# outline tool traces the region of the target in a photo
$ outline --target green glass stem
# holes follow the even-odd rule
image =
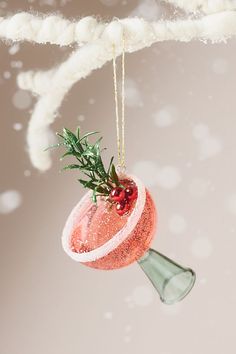
[[[150,280],[158,292],[160,296],[161,301],[167,304],[173,304],[181,300],[189,293],[193,286],[195,282],[196,276],[194,271],[188,268],[184,268],[165,256],[156,251],[150,248],[143,257],[138,260],[138,263],[144,272]]]

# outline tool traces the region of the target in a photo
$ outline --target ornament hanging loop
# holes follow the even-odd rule
[[[113,72],[114,94],[115,104],[116,126],[117,145],[118,157],[118,167],[117,165],[118,171],[122,174],[124,174],[126,169],[125,166],[125,36],[123,30],[122,35],[122,67],[121,90],[121,118],[120,115],[118,96],[117,73],[116,56],[117,56],[115,43],[113,46]]]

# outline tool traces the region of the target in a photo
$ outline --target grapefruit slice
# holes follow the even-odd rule
[[[92,192],[88,191],[74,208],[68,218],[63,231],[62,240],[62,244],[65,251],[72,259],[94,268],[103,269],[117,269],[128,265],[139,259],[149,248],[156,229],[156,208],[150,194],[140,180],[134,176],[124,176],[137,186],[137,199],[133,202],[130,210],[128,214],[122,216],[118,215],[113,205],[102,197],[98,198],[97,204],[94,204],[91,199]]]

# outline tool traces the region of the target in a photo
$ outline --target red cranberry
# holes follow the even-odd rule
[[[116,210],[118,214],[122,216],[123,215],[129,211],[129,204],[124,200],[119,202],[116,205]]]
[[[119,187],[115,187],[111,192],[110,194],[110,198],[114,201],[119,202],[125,199],[125,193],[124,189],[123,189]]]
[[[133,188],[132,187],[128,187],[125,189],[125,193],[127,197],[131,196],[134,192]]]
[[[125,194],[127,199],[130,201],[132,201],[136,199],[137,197],[137,188],[135,187],[128,186],[125,190]]]

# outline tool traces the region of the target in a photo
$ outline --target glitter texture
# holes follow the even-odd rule
[[[75,254],[85,254],[102,246],[114,238],[120,231],[124,234],[127,230],[124,240],[116,247],[111,247],[109,252],[104,256],[90,262],[84,262],[85,265],[95,268],[104,269],[114,269],[126,266],[137,260],[148,250],[156,229],[156,211],[154,203],[148,191],[144,189],[144,198],[141,202],[144,202],[144,206],[140,216],[135,219],[134,227],[130,230],[127,226],[129,222],[129,219],[134,217],[135,213],[138,208],[140,203],[140,197],[139,195],[137,201],[133,203],[132,207],[127,215],[119,216],[116,211],[114,206],[110,203],[101,198],[96,205],[91,201],[90,193],[87,193],[80,209],[73,219],[73,227],[70,228],[70,235],[68,239],[70,250]]]

